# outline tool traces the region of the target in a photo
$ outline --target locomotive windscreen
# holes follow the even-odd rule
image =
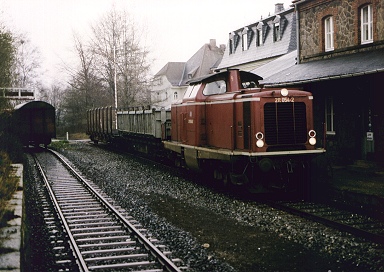
[[[302,102],[287,102],[285,103],[266,103],[264,106],[264,116],[265,136],[265,140],[268,145],[286,145],[303,144],[307,141],[306,114],[306,105]]]

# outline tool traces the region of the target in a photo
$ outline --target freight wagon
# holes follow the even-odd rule
[[[13,125],[21,142],[25,146],[32,145],[36,146],[42,144],[46,146],[50,144],[52,139],[56,137],[55,108],[51,104],[41,101],[31,101],[15,106],[13,115],[12,119],[13,121]]]

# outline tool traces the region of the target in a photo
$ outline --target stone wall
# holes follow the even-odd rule
[[[300,38],[300,62],[304,62],[310,60],[328,58],[340,54],[344,54],[348,51],[356,52],[360,50],[360,47],[366,47],[360,45],[360,7],[367,4],[373,4],[373,43],[369,45],[377,47],[384,47],[384,0],[314,0],[305,2],[298,7],[299,13],[300,28],[299,32]],[[334,32],[334,51],[325,52],[324,47],[324,19],[329,16],[333,16]]]
[[[7,204],[6,210],[8,211],[8,220],[5,227],[0,228],[0,271],[21,271],[21,265],[20,261],[23,244],[22,237],[23,199],[23,164],[16,164],[12,166],[15,168],[15,176],[19,177],[19,181],[18,188],[13,195],[11,200]]]

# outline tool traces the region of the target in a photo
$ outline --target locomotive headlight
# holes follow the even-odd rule
[[[308,134],[310,138],[309,141],[310,144],[314,146],[316,143],[316,137],[315,139],[316,135],[316,132],[314,130],[310,130]]]
[[[310,144],[314,146],[316,143],[316,138],[310,138],[309,141]]]
[[[283,88],[282,90],[281,88],[281,95],[285,97],[288,96],[288,92],[289,93],[287,89]]]
[[[257,147],[262,148],[264,145],[264,141],[260,139],[259,140],[258,139],[256,143]]]
[[[264,136],[262,132],[257,132],[255,136],[257,140],[256,144],[258,148],[259,147],[260,148],[264,146],[263,136],[264,138]]]

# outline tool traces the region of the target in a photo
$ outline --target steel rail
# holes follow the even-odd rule
[[[384,236],[380,234],[373,233],[359,228],[354,227],[350,225],[332,220],[312,213],[301,210],[298,208],[291,207],[284,204],[278,203],[270,202],[266,203],[276,209],[282,210],[295,215],[315,221],[324,225],[330,227],[343,231],[347,232],[356,236],[358,236],[379,244],[384,244]]]
[[[166,271],[173,272],[181,272],[181,270],[167,257],[155,246],[130,222],[98,192],[82,177],[78,174],[76,170],[66,161],[64,159],[59,153],[53,150],[48,149],[51,153],[55,155],[65,166],[79,181],[86,185],[87,190],[97,197],[107,208],[111,210],[118,219],[123,223],[134,233],[136,237],[144,246],[160,263]]]
[[[87,265],[73,236],[65,217],[62,212],[55,195],[49,183],[46,175],[44,172],[40,163],[35,155],[33,155],[33,157],[40,173],[44,181],[44,183],[48,191],[50,197],[53,203],[63,225],[68,236],[70,243],[71,246],[73,250],[80,269],[85,272],[89,271]]]

